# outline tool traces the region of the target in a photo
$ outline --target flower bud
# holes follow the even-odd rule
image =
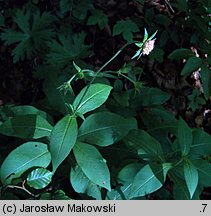
[[[154,48],[154,46],[155,40],[147,40],[143,46],[142,53],[144,55],[149,55],[150,53]]]

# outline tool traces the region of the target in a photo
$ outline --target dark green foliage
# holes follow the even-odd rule
[[[211,33],[210,20],[211,6],[209,1],[147,1],[139,0],[105,1],[81,0],[29,1],[17,3],[2,2],[0,6],[5,13],[0,15],[1,39],[0,53],[1,65],[0,100],[0,162],[0,199],[28,199],[51,200],[86,199],[127,200],[142,199],[172,199],[177,200],[204,199],[206,190],[211,188],[211,134],[210,112],[211,84]]]

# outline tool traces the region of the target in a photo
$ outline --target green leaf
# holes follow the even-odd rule
[[[20,31],[15,31],[9,28],[4,30],[4,31],[1,35],[1,39],[4,41],[6,45],[17,43],[12,53],[13,57],[13,61],[16,62],[19,60],[24,60],[26,56],[26,58],[30,58],[37,52],[42,53],[40,52],[47,49],[46,41],[51,40],[54,35],[54,33],[52,29],[52,25],[51,25],[54,20],[53,16],[52,16],[47,12],[42,13],[41,15],[39,11],[32,13],[28,11],[21,10],[17,10],[17,11],[13,20],[19,27]]]
[[[125,20],[117,21],[118,22],[114,25],[113,32],[113,36],[120,35],[118,34],[123,34],[123,38],[129,42],[131,42],[133,37],[133,33],[136,32],[140,31],[139,30],[138,26],[133,21],[129,19]]]
[[[95,84],[91,84],[90,86],[86,86],[86,87],[82,89],[75,99],[73,103],[73,108],[74,106],[75,111],[81,114],[84,114],[97,108],[103,104],[107,99],[109,95],[112,88],[111,86],[103,84],[97,83]]]
[[[135,119],[133,118],[129,118],[127,119],[120,116],[116,114],[109,112],[99,112],[89,116],[82,124],[79,130],[79,133],[78,138],[81,142],[85,142],[93,144],[100,146],[107,146],[119,141],[121,139],[132,129],[136,129],[137,128],[137,124]]]
[[[54,127],[51,134],[49,148],[51,153],[52,159],[53,168],[53,172],[55,172],[58,167],[65,159],[69,154],[75,144],[78,132],[78,130],[76,118],[70,115],[67,115],[61,119]]]
[[[45,112],[38,109],[32,106],[28,105],[23,105],[21,106],[15,106],[10,108],[14,114],[15,115],[37,115],[41,116],[41,117],[46,119],[47,118],[47,114]]]
[[[191,129],[182,118],[180,118],[178,124],[178,140],[180,145],[181,151],[184,156],[189,154],[190,148],[192,144],[193,140],[192,135],[192,131]]]
[[[170,98],[170,95],[167,93],[157,88],[143,87],[142,89],[141,87],[141,92],[134,98],[132,98],[131,102],[131,106],[137,108],[144,106],[150,106],[163,104],[165,102]]]
[[[41,194],[40,199],[41,200],[71,200],[65,193],[63,190],[57,190],[54,192],[55,191],[48,193],[50,192],[45,192]]]
[[[125,138],[124,141],[129,147],[134,149],[138,151],[139,156],[145,160],[150,160],[150,159],[162,161],[164,160],[163,157],[163,152],[160,143],[146,132],[143,130],[134,130],[130,132],[129,133]]]
[[[101,30],[105,28],[108,24],[108,19],[107,15],[106,15],[100,10],[96,10],[96,9],[92,11],[92,16],[91,16],[88,18],[87,25],[95,25],[99,24],[98,25]]]
[[[122,168],[119,172],[117,177],[118,181],[119,182],[125,185],[127,183],[132,183],[136,175],[140,170],[142,167],[143,169],[143,164],[137,163],[132,163],[128,164]]]
[[[196,168],[190,161],[186,160],[185,162],[184,160],[184,173],[185,179],[190,195],[191,199],[192,198],[195,191],[197,187],[198,183],[198,172]]]
[[[167,15],[159,14],[155,16],[155,22],[166,27],[166,28],[170,25],[171,21],[171,20]]]
[[[202,59],[194,56],[195,57],[190,57],[187,61],[181,72],[181,75],[186,76],[184,75],[189,75],[193,72],[197,70],[201,67],[202,61]]]
[[[50,164],[51,160],[51,156],[49,151],[47,145],[44,144],[39,142],[27,142],[18,147],[11,152],[10,153],[3,162],[0,171],[1,178],[1,182],[4,184],[11,184],[13,179],[20,177],[24,172],[33,167],[43,167],[45,168]]]
[[[130,192],[132,184],[131,183],[127,183],[123,186],[118,186],[117,188],[110,190],[112,191],[107,192],[106,196],[106,200],[128,200],[128,196]]]
[[[81,59],[89,56],[90,55],[90,51],[89,50],[90,46],[86,45],[85,44],[85,39],[86,35],[84,32],[80,32],[82,33],[69,35],[67,36],[61,35],[60,34],[58,39],[52,40],[48,42],[48,45],[51,51],[47,54],[46,59],[48,64],[59,68],[63,68],[66,66],[71,64],[73,60]]]
[[[147,132],[151,133],[149,134],[154,134],[156,133],[160,134],[163,132],[169,132],[173,133],[177,132],[177,121],[173,114],[162,107],[160,106],[156,106],[158,107],[151,107],[148,109],[143,110],[142,117],[144,124],[145,125],[146,125],[148,129]]]
[[[42,117],[38,115],[18,115],[5,121],[0,127],[0,133],[1,133],[8,136],[12,136],[22,138],[32,138],[36,139],[47,136],[51,136],[50,135],[52,128],[52,126]]]
[[[174,6],[176,6],[178,10],[183,12],[188,10],[189,6],[188,5],[188,1],[184,0],[177,0],[177,4]]]
[[[71,169],[70,178],[70,180],[74,190],[78,193],[82,193],[87,194],[87,195],[92,197],[98,200],[101,200],[102,198],[101,194],[101,190],[99,186],[90,181],[84,173],[79,166],[75,166],[77,167]]]
[[[173,51],[173,52],[169,54],[168,58],[172,60],[177,60],[186,58],[184,59],[186,59],[190,57],[193,57],[194,55],[194,53],[189,49],[184,48],[180,48]]]
[[[64,14],[69,10],[70,12],[72,5],[73,7],[73,0],[60,0],[60,9],[62,14]]]
[[[204,64],[202,64],[201,69],[201,79],[203,88],[203,92],[206,99],[208,100],[211,95],[211,70]]]
[[[211,185],[211,180],[210,182],[211,176],[211,163],[207,161],[202,159],[200,159],[192,161],[195,167],[197,168],[199,177],[199,182],[197,183],[203,187],[210,187]]]
[[[41,189],[46,187],[51,181],[53,174],[49,170],[42,168],[38,168],[29,173],[26,180],[27,180],[27,184],[31,187],[37,189]]]
[[[100,186],[109,190],[111,189],[110,182],[110,175],[109,170],[107,166],[106,161],[95,147],[91,145],[83,143],[77,142],[73,149],[76,160],[78,164],[86,176],[94,183]]]
[[[200,158],[204,156],[207,156],[211,154],[211,135],[210,135],[202,130],[200,129],[194,129],[193,132],[193,142],[190,149],[190,154],[189,154],[191,158],[196,158],[196,159]]]
[[[73,16],[78,19],[81,20],[85,20],[88,12],[89,10],[93,10],[94,6],[93,8],[93,0],[85,0],[87,1],[81,0],[76,0],[78,1],[74,1],[73,12]]]
[[[135,177],[131,187],[131,190],[129,195],[129,199],[136,197],[143,196],[144,196],[153,192],[161,188],[165,181],[168,170],[172,167],[170,163],[163,163],[165,164],[157,165],[147,165],[142,168],[137,174]]]
[[[52,193],[46,192],[41,194],[40,199],[41,200],[71,200],[65,193],[63,190],[58,190],[54,191],[50,192]]]
[[[4,26],[5,18],[1,13],[0,16],[0,27]]]
[[[175,200],[189,200],[190,198],[189,192],[186,184],[185,181],[179,178],[174,175],[170,174],[172,175],[170,175],[173,182],[173,196]]]

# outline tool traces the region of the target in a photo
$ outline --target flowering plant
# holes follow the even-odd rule
[[[157,31],[152,35],[148,38],[148,33],[146,29],[144,29],[144,37],[143,41],[139,43],[135,43],[139,48],[139,49],[136,53],[132,58],[133,59],[137,57],[138,56],[137,60],[138,59],[142,56],[142,54],[145,55],[149,55],[152,50],[154,49],[154,45],[156,38],[154,38],[157,33]]]

